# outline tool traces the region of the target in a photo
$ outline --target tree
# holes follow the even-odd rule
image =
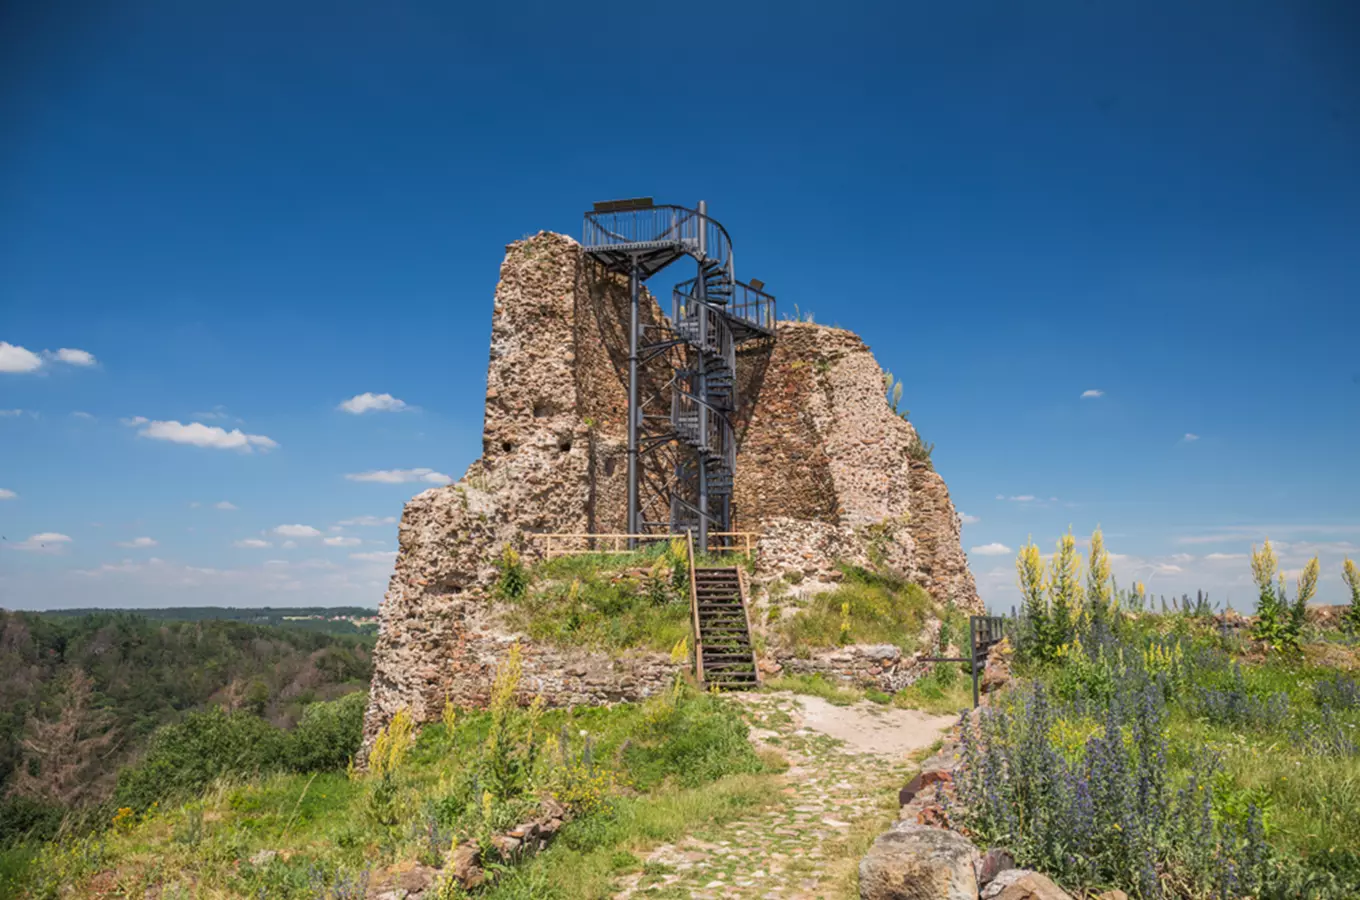
[[[112,714],[94,704],[93,681],[81,668],[72,668],[66,676],[65,684],[46,712],[38,711],[28,717],[20,743],[22,759],[14,774],[11,789],[15,795],[69,806],[99,794],[104,787],[105,759],[118,749]]]

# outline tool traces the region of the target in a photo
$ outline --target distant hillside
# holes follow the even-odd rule
[[[59,614],[0,612],[0,798],[0,807],[20,799],[52,808],[102,801],[111,789],[119,767],[136,759],[150,734],[160,726],[179,720],[185,712],[210,705],[246,712],[283,728],[294,725],[306,704],[364,690],[371,678],[371,636],[321,633],[318,620],[288,621],[286,615],[320,613],[316,610],[228,610],[223,612],[274,617],[288,627],[210,618],[204,610],[154,610],[155,620],[142,613],[66,611]],[[172,613],[193,613],[199,621],[175,621]],[[354,628],[352,622],[324,622]]]
[[[293,628],[336,634],[377,634],[377,609],[361,607],[266,607],[256,608],[210,607],[178,607],[114,610],[95,608],[85,608],[47,611],[44,615],[70,617],[107,614],[117,612],[159,621],[167,620],[189,622],[220,620]]]

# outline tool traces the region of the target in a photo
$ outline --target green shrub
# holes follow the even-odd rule
[[[297,771],[315,771],[344,768],[358,751],[362,741],[363,720],[368,697],[365,692],[354,692],[333,701],[313,703],[306,706],[297,727],[287,736],[286,763],[288,767]]]
[[[288,742],[285,732],[246,712],[227,713],[218,707],[206,711],[191,713],[181,722],[163,727],[152,735],[146,755],[140,763],[120,771],[113,805],[140,811],[166,796],[187,794],[199,790],[221,775],[258,772],[286,767]]]
[[[60,806],[21,796],[11,795],[0,800],[0,847],[12,846],[25,840],[47,840],[53,837],[61,825],[64,809]]]
[[[529,576],[518,552],[511,545],[506,544],[496,564],[500,574],[496,584],[496,592],[503,600],[514,601],[523,597],[529,586]]]

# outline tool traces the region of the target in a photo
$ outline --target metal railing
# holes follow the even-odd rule
[[[719,301],[712,298],[701,298],[695,292],[697,279],[691,279],[676,285],[673,291],[672,321],[677,324],[687,320],[699,307],[706,307],[716,314],[731,320],[736,320],[771,334],[776,328],[776,302],[773,296],[742,282],[733,282],[735,290],[732,296]]]
[[[694,210],[678,206],[654,206],[649,208],[607,212],[588,212],[584,214],[583,243],[588,253],[615,245],[675,243],[681,245],[687,253],[703,259],[717,262],[727,273],[728,280],[732,280],[732,242],[724,227],[717,221]]]
[[[680,537],[675,534],[577,533],[549,533],[527,532],[523,535],[529,542],[541,544],[545,560],[563,556],[592,554],[619,555],[637,552],[627,547],[630,540],[640,543],[669,542]],[[753,557],[761,536],[759,532],[732,532],[709,532],[710,540],[705,552],[739,553],[749,558]],[[689,545],[693,544],[692,533],[687,530]]]

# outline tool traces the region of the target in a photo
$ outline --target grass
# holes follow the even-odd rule
[[[612,897],[615,877],[642,869],[641,858],[649,848],[664,842],[674,842],[703,827],[723,824],[776,801],[780,787],[771,775],[737,775],[724,778],[702,788],[666,789],[645,797],[620,799],[607,814],[568,824],[553,847],[520,868],[484,896],[490,900],[586,900]]]
[[[896,645],[906,652],[917,650],[917,637],[928,618],[937,615],[935,605],[926,591],[918,586],[900,579],[852,566],[843,566],[844,579],[834,590],[818,594],[793,615],[782,620],[778,626],[782,639],[791,647],[826,648],[855,643]]]
[[[540,563],[528,572],[528,586],[519,597],[505,597],[509,605],[509,623],[535,640],[561,647],[579,647],[615,653],[635,648],[667,652],[689,636],[691,630],[688,585],[688,562],[683,542],[661,542],[630,553],[596,553],[562,556]],[[720,554],[698,554],[697,566],[748,565],[745,557]]]
[[[960,673],[960,665],[955,663],[937,663],[930,673],[893,696],[892,703],[899,708],[914,709],[937,715],[955,714],[972,707],[972,693],[971,678]]]
[[[637,854],[703,823],[719,823],[770,801],[780,788],[776,774],[788,765],[777,754],[757,755],[748,741],[744,721],[731,701],[680,686],[671,694],[642,703],[573,710],[515,711],[498,721],[496,711],[454,712],[451,727],[435,723],[422,730],[392,778],[395,800],[381,808],[375,801],[385,781],[331,772],[220,779],[194,801],[128,816],[88,840],[47,845],[28,866],[20,853],[0,856],[0,876],[25,884],[31,898],[57,897],[69,885],[77,898],[115,892],[135,897],[156,886],[169,898],[177,884],[203,898],[268,897],[286,900],[330,900],[364,877],[418,862],[439,865],[452,840],[482,840],[465,829],[485,815],[508,829],[536,806],[541,795],[569,788],[582,766],[595,774],[574,789],[595,791],[549,850],[519,867],[509,867],[495,887],[481,893],[493,897],[608,897],[612,877],[640,866]],[[464,795],[488,789],[486,762],[495,734],[512,766],[524,766],[523,795],[468,804]],[[250,862],[262,849],[277,852],[272,858]],[[375,819],[375,810],[396,811],[390,820]],[[575,749],[559,752],[559,739]]]
[[[762,685],[762,690],[768,692],[784,691],[819,697],[835,706],[848,706],[865,698],[865,691],[844,686],[830,681],[820,674],[808,675],[799,675],[787,675],[766,679]]]

